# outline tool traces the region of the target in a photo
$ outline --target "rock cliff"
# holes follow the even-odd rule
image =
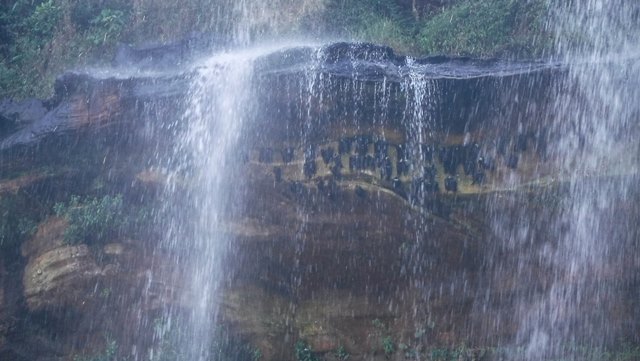
[[[252,358],[248,345],[266,360],[294,360],[296,341],[302,340],[327,359],[341,359],[339,349],[354,359],[404,359],[465,345],[469,359],[485,347],[512,346],[524,306],[551,287],[547,265],[532,256],[555,242],[548,225],[558,216],[569,186],[553,148],[563,134],[552,134],[556,96],[573,92],[566,65],[543,63],[514,64],[493,60],[433,58],[410,60],[385,47],[340,43],[322,48],[296,47],[274,53],[256,62],[255,89],[261,111],[233,156],[241,175],[235,190],[245,200],[220,223],[220,230],[233,236],[218,320],[229,340],[224,348],[232,359]],[[168,310],[177,315],[187,312],[193,301],[185,290],[179,263],[180,249],[163,245],[163,195],[171,165],[166,157],[175,147],[192,73],[165,69],[155,72],[66,73],[57,79],[55,97],[45,102],[3,103],[0,107],[0,209],[3,213],[0,267],[0,358],[10,360],[71,360],[74,355],[98,353],[116,340],[120,356],[144,357],[160,347],[169,331],[158,333],[158,323]],[[623,251],[638,243],[639,233],[621,233],[629,227],[611,224],[610,234],[620,242],[609,257],[615,259],[602,282],[610,281],[616,296],[608,302],[612,337],[638,341],[638,257]],[[123,203],[95,203],[99,220],[84,220],[93,229],[72,239],[73,209],[93,209],[70,202],[72,195],[97,200],[116,195]],[[638,177],[625,166],[638,155],[630,156],[574,182],[611,183]],[[640,190],[635,186],[627,197],[611,203],[610,213],[625,213],[624,219],[639,219]],[[105,208],[122,215],[104,232],[98,226]],[[513,233],[525,228],[537,237],[524,244],[513,244]],[[186,177],[175,184],[185,190],[192,186]]]

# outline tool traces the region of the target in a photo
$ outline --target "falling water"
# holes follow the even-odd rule
[[[615,280],[625,257],[634,254],[632,235],[635,224],[629,215],[613,213],[616,205],[627,200],[629,184],[637,181],[632,175],[638,172],[637,118],[640,113],[639,98],[638,63],[628,61],[639,53],[637,19],[639,8],[635,2],[610,4],[597,0],[558,4],[552,26],[557,32],[557,45],[565,54],[564,62],[571,65],[565,87],[559,92],[551,109],[552,122],[549,131],[557,135],[551,157],[558,161],[559,175],[567,187],[555,219],[549,226],[550,233],[544,245],[529,254],[521,254],[521,265],[537,260],[541,263],[549,283],[542,293],[529,295],[521,301],[522,319],[517,340],[525,347],[527,360],[547,360],[563,356],[578,360],[586,356],[577,353],[578,348],[599,349],[612,344],[620,331],[615,308],[624,291],[624,285]],[[517,242],[526,243],[542,234],[534,234],[526,217],[519,225],[524,229],[518,234],[511,232]],[[572,42],[578,30],[582,43],[578,46]]]
[[[248,53],[214,55],[197,67],[187,113],[182,121],[188,122],[189,128],[183,138],[179,152],[185,154],[189,159],[183,163],[188,167],[183,173],[184,181],[191,183],[192,187],[188,195],[188,206],[193,207],[193,233],[182,232],[180,223],[174,226],[170,235],[175,243],[188,243],[190,250],[185,263],[187,280],[186,290],[192,304],[192,312],[189,317],[181,353],[191,360],[206,360],[209,356],[213,321],[215,317],[219,283],[222,276],[220,266],[225,257],[224,248],[228,241],[224,233],[224,223],[225,215],[232,212],[234,205],[240,199],[228,199],[228,191],[235,174],[233,152],[237,148],[242,126],[251,109],[251,97],[252,59],[256,56]]]
[[[233,46],[245,46],[255,42],[271,38],[278,39],[296,32],[296,24],[303,18],[316,15],[324,9],[325,0],[303,0],[299,1],[283,0],[258,1],[252,0],[224,0],[209,4],[214,10],[215,17],[210,20],[210,25],[215,34],[225,36]]]
[[[297,158],[276,164],[278,171],[293,160],[298,172],[290,173],[292,193],[312,195],[298,204],[295,237],[296,263],[291,288],[303,288],[305,270],[300,260],[310,231],[306,226],[324,191],[331,199],[340,187],[362,193],[360,178],[365,178],[407,200],[411,206],[427,212],[404,221],[408,228],[417,229],[403,254],[403,267],[394,277],[409,277],[415,292],[426,300],[444,293],[465,295],[471,281],[465,271],[448,273],[439,284],[425,280],[437,262],[425,252],[424,240],[430,238],[432,220],[425,213],[440,212],[436,193],[445,191],[447,180],[454,180],[462,161],[455,159],[452,170],[436,165],[450,150],[472,152],[476,158],[488,149],[469,138],[469,121],[458,114],[443,97],[453,95],[439,88],[433,78],[459,76],[455,74],[438,75],[438,70],[408,58],[385,69],[373,85],[358,77],[362,63],[375,62],[363,54],[341,54],[345,69],[331,69],[330,47],[303,47],[303,65],[294,80],[282,78],[275,89],[286,90],[286,94],[272,94],[256,75],[257,64],[284,47],[259,48],[248,45],[283,21],[282,14],[268,12],[274,6],[252,1],[238,1],[226,7],[232,21],[218,24],[221,32],[231,34],[238,49],[220,53],[194,64],[186,112],[179,122],[187,125],[172,159],[178,165],[167,191],[172,215],[166,243],[184,251],[176,260],[185,280],[183,301],[191,312],[180,321],[179,352],[188,360],[207,360],[216,357],[212,344],[227,264],[236,256],[229,252],[234,217],[245,212],[244,168],[237,165],[248,162],[248,153],[266,142],[261,133],[281,132]],[[617,221],[609,212],[616,201],[625,197],[629,174],[637,172],[637,143],[630,135],[637,131],[632,121],[639,109],[630,105],[638,97],[637,68],[624,61],[630,50],[626,41],[613,51],[604,50],[596,28],[611,28],[606,12],[601,13],[605,20],[579,7],[576,14],[562,8],[559,17],[590,19],[595,52],[568,52],[569,75],[556,92],[552,107],[542,117],[551,124],[543,132],[551,135],[548,156],[556,165],[558,182],[567,187],[557,215],[545,234],[534,234],[533,219],[524,214],[515,227],[502,219],[493,219],[495,232],[519,250],[515,272],[525,284],[531,263],[540,263],[549,281],[539,292],[519,296],[517,310],[520,322],[516,343],[524,348],[528,360],[543,360],[566,354],[573,346],[603,347],[608,340],[607,318],[619,288],[610,279],[610,264],[625,252],[625,241],[619,241],[630,226],[629,220]],[[319,183],[310,185],[317,193],[300,190],[316,176],[321,158],[317,148],[331,152]],[[501,180],[496,177],[488,187],[515,187],[523,180],[515,170]],[[337,135],[329,133],[329,125],[338,123],[344,129],[336,137],[349,140],[346,151],[332,154],[343,145],[326,142]],[[339,181],[340,173],[351,173],[357,181],[338,185],[330,180],[330,173]],[[450,131],[464,135],[454,146],[439,136],[448,137]],[[401,125],[401,136],[384,133],[394,121]],[[534,239],[547,239],[540,247],[516,247]],[[368,216],[375,221],[385,204],[377,203]],[[466,184],[481,189],[474,178],[473,170],[466,175]],[[384,286],[368,283],[361,285],[367,293]],[[367,128],[379,126],[383,131],[364,136]],[[415,308],[405,312],[425,315],[431,312]],[[283,96],[289,104],[280,108],[274,105]],[[346,69],[353,79],[347,81],[338,74]],[[295,122],[266,123],[284,117]],[[475,77],[468,68],[461,77]],[[369,158],[376,166],[360,164]],[[471,105],[474,115],[482,104]],[[490,121],[485,127],[501,127]],[[457,124],[445,124],[455,117]],[[387,224],[378,227],[388,233]],[[277,130],[259,127],[282,127]],[[175,316],[172,310],[165,317]]]

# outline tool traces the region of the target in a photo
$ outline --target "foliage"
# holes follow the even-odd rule
[[[254,361],[260,361],[262,358],[262,353],[260,349],[256,348],[255,348],[251,354],[251,360]]]
[[[371,321],[373,327],[380,330],[384,330],[385,329],[385,325],[384,324],[380,319],[377,318]]]
[[[87,38],[93,45],[98,46],[115,43],[119,39],[126,23],[125,13],[119,10],[103,9],[98,16],[90,21],[91,27]]]
[[[51,96],[53,77],[66,68],[93,62],[108,62],[118,42],[147,42],[174,40],[195,32],[212,32],[224,38],[224,33],[234,30],[224,22],[234,18],[231,10],[219,8],[225,4],[213,4],[207,0],[166,0],[150,1],[108,0],[17,0],[0,4],[0,97]],[[544,28],[548,0],[453,0],[433,3],[450,4],[446,7],[430,5],[415,13],[410,0],[323,0],[325,10],[316,16],[308,15],[300,19],[297,28],[306,28],[308,35],[335,38],[345,38],[388,45],[401,52],[419,56],[436,53],[458,55],[489,56],[537,56],[550,46],[551,41]]]
[[[103,243],[124,234],[133,235],[140,230],[142,225],[149,221],[151,217],[150,212],[145,208],[138,209],[125,204],[121,195],[112,196],[108,195],[101,198],[91,198],[83,199],[78,196],[72,196],[68,203],[57,203],[54,207],[54,211],[58,216],[66,218],[69,224],[64,236],[67,243],[74,244],[83,242],[88,244]]]
[[[385,355],[389,356],[395,352],[395,346],[393,341],[391,337],[387,336],[382,339],[383,352],[384,350]]]
[[[115,340],[107,339],[107,342],[104,351],[94,355],[90,356],[78,356],[74,357],[74,361],[116,361],[117,359],[116,357],[118,349],[117,343]]]
[[[356,40],[365,41],[388,45],[400,51],[409,52],[414,49],[413,38],[417,24],[409,8],[403,7],[395,0],[362,0],[358,1],[336,0],[330,0],[325,13],[325,27],[323,31],[334,36],[351,38]]]
[[[298,340],[295,344],[295,350],[296,360],[301,361],[319,361],[321,360],[314,352],[310,346],[306,341],[302,340]]]
[[[335,354],[336,359],[340,360],[341,361],[345,361],[349,359],[350,358],[350,354],[348,353],[344,347],[345,346],[340,345],[336,351]]]
[[[534,1],[526,2],[514,0],[477,1],[465,0],[437,15],[425,22],[418,36],[420,47],[423,52],[457,55],[492,56],[510,54],[529,56],[538,55],[550,44],[549,37],[544,34],[544,19],[549,6],[545,1]]]
[[[38,5],[31,16],[26,20],[26,24],[34,36],[44,39],[49,38],[52,36],[56,26],[60,20],[62,13],[61,8],[53,3],[53,0],[49,0]]]

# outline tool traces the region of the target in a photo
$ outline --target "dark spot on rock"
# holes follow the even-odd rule
[[[536,143],[535,147],[536,153],[539,157],[543,159],[543,160],[547,158],[548,144],[546,133],[546,131],[542,130],[538,135],[536,139]]]
[[[319,191],[323,191],[325,187],[325,180],[321,179],[319,179],[318,181],[317,179],[316,185]]]
[[[422,157],[425,162],[432,162],[434,156],[435,150],[434,146],[422,144],[420,145],[421,153]]]
[[[343,167],[342,157],[336,155],[333,160],[334,164],[334,166],[336,166],[340,168],[344,168]]]
[[[436,193],[440,191],[438,182],[435,180],[424,180],[423,186],[424,184],[424,190],[428,193]]]
[[[335,157],[335,153],[333,148],[331,147],[324,149],[321,150],[321,156],[324,162],[324,163],[328,165],[333,159]]]
[[[351,151],[351,146],[352,142],[351,139],[347,138],[346,138],[339,140],[339,145],[338,150],[339,154],[349,154]]]
[[[501,155],[505,155],[506,153],[508,142],[505,138],[501,137],[496,142],[496,152]]]
[[[485,173],[481,171],[477,171],[473,176],[472,184],[480,185],[484,183],[485,179]]]
[[[351,155],[349,159],[349,168],[351,171],[364,169],[365,161],[365,157],[358,155]]]
[[[334,180],[328,179],[326,180],[319,180],[317,183],[317,187],[320,193],[329,198],[334,198],[337,192],[337,188],[338,188],[337,184]]]
[[[397,162],[399,162],[402,160],[406,160],[408,159],[406,149],[406,145],[402,144],[400,144],[396,146],[397,158]]]
[[[359,155],[363,156],[367,154],[369,150],[369,146],[370,140],[367,136],[358,136],[356,139],[356,153]]]
[[[511,168],[512,169],[517,169],[518,165],[519,159],[518,155],[514,154],[510,154],[508,158],[506,163],[507,167]]]
[[[273,160],[273,153],[272,149],[268,148],[264,148],[259,151],[259,162],[264,163],[271,163]]]
[[[439,158],[443,166],[445,173],[449,174],[454,175],[456,174],[458,165],[460,164],[463,158],[463,150],[461,146],[454,146],[450,147],[442,147],[439,153]]]
[[[463,167],[465,174],[470,175],[474,174],[476,170],[477,165],[480,152],[480,148],[478,144],[474,143],[475,144],[469,144],[464,147],[463,156]]]
[[[390,180],[393,172],[393,165],[391,160],[388,156],[384,159],[383,163],[380,168],[381,178],[382,179],[386,180]]]
[[[447,176],[445,179],[444,184],[445,182],[445,190],[449,192],[457,192],[458,190],[458,182],[456,178],[452,176]]]
[[[409,172],[410,168],[408,161],[404,159],[399,159],[396,166],[397,168],[397,174],[400,175],[406,174]]]
[[[307,159],[304,164],[303,168],[303,172],[306,177],[308,178],[312,178],[317,172],[317,165],[315,159]]]
[[[355,194],[360,198],[366,198],[367,194],[367,192],[360,186],[356,186],[355,189]]]
[[[374,155],[378,166],[382,166],[381,165],[384,160],[388,155],[388,145],[385,141],[379,140],[375,142],[374,147]]]
[[[423,177],[428,180],[435,180],[435,179],[437,175],[437,169],[435,165],[433,164],[428,164],[424,169],[423,173]]]
[[[486,156],[480,156],[478,159],[478,166],[484,170],[494,171],[495,169],[495,164],[494,160],[490,157]]]
[[[401,191],[403,189],[403,185],[401,180],[397,177],[394,177],[392,181],[392,185],[393,189],[397,191]]]
[[[294,148],[286,148],[281,151],[281,153],[282,159],[285,164],[289,163],[294,160],[295,151],[294,153]]]
[[[375,160],[373,156],[371,155],[366,155],[364,158],[364,168],[371,171],[375,170],[376,165],[375,164]]]
[[[330,170],[333,176],[339,179],[341,176],[342,166],[341,162],[338,164],[336,164],[332,166]]]
[[[475,173],[477,164],[477,162],[468,160],[466,160],[463,165],[463,169],[465,174],[467,175],[471,175]]]
[[[279,183],[280,182],[282,181],[282,169],[279,167],[274,167],[273,170],[274,175],[275,179],[275,181]]]
[[[315,146],[311,145],[309,145],[306,149],[304,155],[305,161],[316,158],[316,150]]]
[[[427,204],[430,199],[433,199],[433,195],[439,192],[439,186],[438,182],[434,180],[426,179],[424,177],[420,177],[412,180],[411,185],[411,200],[412,204],[420,205],[423,206]]]
[[[528,146],[527,141],[528,143],[528,139],[527,135],[523,134],[519,134],[516,139],[515,145],[514,146],[514,150],[518,152],[524,152],[527,150]]]
[[[404,185],[401,180],[397,177],[395,177],[392,181],[392,187],[395,193],[399,195],[404,198],[406,198],[406,191],[405,193]]]
[[[289,191],[295,195],[301,195],[304,193],[305,189],[304,185],[300,182],[296,181],[291,181],[289,184]]]

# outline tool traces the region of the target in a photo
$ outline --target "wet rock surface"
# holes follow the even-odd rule
[[[321,53],[304,46],[272,54],[258,62],[255,79],[264,111],[250,124],[261,132],[243,132],[242,144],[230,158],[242,176],[227,180],[234,185],[227,196],[245,200],[222,218],[218,229],[234,238],[229,246],[233,259],[227,260],[219,320],[229,334],[260,350],[264,360],[295,360],[295,341],[302,339],[330,361],[342,345],[352,360],[402,359],[410,352],[461,345],[476,347],[511,343],[518,330],[518,299],[535,297],[551,288],[549,266],[535,259],[515,257],[555,245],[548,226],[560,214],[569,183],[558,169],[553,147],[559,136],[548,131],[555,91],[564,91],[566,68],[551,64],[507,64],[494,60],[432,58],[411,61],[383,47],[344,43],[328,46]],[[37,120],[19,114],[19,125],[0,138],[0,199],[24,198],[35,224],[17,244],[0,249],[0,358],[12,360],[70,360],[83,350],[102,350],[106,333],[117,332],[122,355],[134,349],[142,355],[158,343],[156,330],[163,313],[187,314],[196,300],[185,290],[184,271],[175,261],[184,250],[163,244],[162,207],[157,204],[168,182],[166,168],[176,166],[161,160],[175,148],[175,135],[186,125],[180,124],[190,73],[162,72],[155,75],[115,76],[68,73],[58,79],[50,110]],[[93,197],[118,193],[128,204],[155,209],[140,234],[115,234],[103,243],[65,240],[69,221],[53,215],[53,207],[73,195]],[[640,234],[622,234],[613,224],[609,233],[619,241],[620,248],[612,251],[612,269],[602,271],[621,297],[609,301],[614,335],[637,341],[638,319],[637,291],[640,262],[622,250],[638,242]],[[176,58],[156,49],[126,50],[122,61],[142,62],[145,68],[169,68]],[[611,213],[625,213],[625,219],[640,219],[640,189],[633,187],[626,198],[610,203]],[[519,230],[525,217],[538,238],[519,245],[492,223],[497,217],[504,220],[505,228]],[[601,184],[637,178],[633,173],[608,172],[587,174],[577,182]],[[186,193],[192,182],[186,175],[173,184]],[[408,348],[391,356],[386,353],[388,342]],[[313,71],[307,71],[312,59],[320,59]],[[422,119],[417,123],[406,122],[408,116]]]

